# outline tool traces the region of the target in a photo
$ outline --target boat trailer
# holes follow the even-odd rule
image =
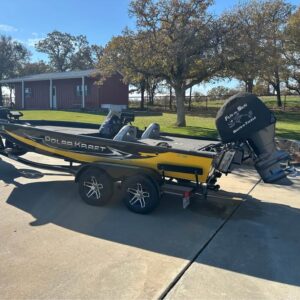
[[[134,121],[133,116],[110,113],[107,119],[101,126],[97,135],[79,135],[47,130],[18,119],[22,115],[4,109],[0,110],[0,154],[21,163],[32,167],[69,173],[73,175],[78,185],[80,197],[86,202],[91,205],[101,206],[106,204],[112,196],[115,188],[115,182],[119,182],[123,200],[128,209],[136,213],[146,214],[152,212],[158,205],[162,194],[169,194],[181,196],[184,209],[189,205],[191,197],[196,194],[206,198],[209,190],[217,191],[220,187],[217,183],[218,178],[231,172],[235,166],[240,165],[246,160],[252,160],[257,171],[263,180],[268,183],[274,183],[286,176],[285,171],[281,168],[280,163],[289,159],[289,155],[277,149],[274,141],[276,120],[274,115],[256,95],[244,93],[235,95],[227,100],[219,111],[216,118],[216,124],[221,140],[201,147],[188,147],[190,137],[175,138],[169,135],[160,135],[159,124],[152,124],[145,130],[139,133],[137,128],[127,123]],[[22,157],[27,151],[62,159],[69,164],[55,165],[50,165],[32,161]]]

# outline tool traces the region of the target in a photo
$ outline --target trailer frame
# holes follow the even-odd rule
[[[136,178],[141,181],[148,181],[148,185],[151,184],[155,187],[153,199],[143,207],[134,207],[125,202],[125,195],[123,199],[128,209],[136,213],[146,214],[151,212],[158,206],[161,196],[166,194],[170,195],[174,195],[181,198],[182,202],[182,206],[185,210],[189,205],[192,197],[196,195],[201,196],[205,199],[207,198],[207,184],[199,183],[198,178],[198,172],[202,170],[195,169],[195,183],[188,182],[184,184],[171,178],[166,178],[163,171],[161,174],[150,168],[141,167],[126,165],[115,163],[81,163],[78,165],[74,165],[75,161],[67,160],[70,165],[56,165],[37,162],[25,158],[11,153],[10,149],[5,148],[2,138],[0,136],[0,155],[30,167],[66,173],[70,174],[74,176],[74,181],[79,185],[79,193],[82,199],[88,204],[96,206],[103,206],[109,201],[113,193],[113,189],[109,194],[108,198],[103,200],[97,199],[97,201],[89,201],[88,197],[84,196],[82,191],[85,183],[80,180],[86,173],[95,172],[90,177],[94,177],[105,176],[111,184],[108,185],[112,187],[114,182],[121,182],[121,190],[124,193],[131,188],[126,189],[122,188],[122,184],[126,183],[128,178]],[[136,182],[138,186],[140,183]]]

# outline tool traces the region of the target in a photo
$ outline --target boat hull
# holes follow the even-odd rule
[[[60,133],[23,125],[7,123],[5,124],[0,124],[0,132],[3,137],[10,140],[29,151],[82,163],[98,163],[105,162],[149,168],[154,170],[168,177],[190,180],[195,180],[195,175],[192,170],[199,169],[198,178],[200,182],[206,182],[212,166],[215,154],[209,152],[191,151],[154,146],[150,146],[139,142],[134,143],[132,142],[116,141],[102,138],[87,136]],[[178,171],[173,167],[185,167],[184,171]],[[163,165],[172,166],[163,170],[160,166]],[[192,172],[186,172],[190,168]]]

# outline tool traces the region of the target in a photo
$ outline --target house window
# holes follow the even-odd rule
[[[25,87],[24,92],[26,98],[31,98],[32,94],[32,89],[30,88],[26,88]]]
[[[82,96],[82,85],[77,85],[76,88],[76,95],[78,96]],[[84,85],[84,95],[87,96],[88,92],[88,90],[87,85]]]

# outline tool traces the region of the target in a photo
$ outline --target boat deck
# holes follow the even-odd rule
[[[83,128],[70,127],[56,126],[34,126],[37,128],[51,131],[69,134],[80,135],[95,135],[99,132],[98,131],[97,129]]]
[[[143,139],[139,140],[139,141],[148,145],[155,146],[156,146],[160,143],[167,143],[171,148],[176,149],[192,151],[197,151],[201,148],[208,145],[214,143],[218,143],[214,141],[204,140],[199,140],[186,138],[178,137],[164,136],[160,139]]]
[[[204,140],[179,137],[174,137],[166,135],[162,135],[159,139],[139,139],[138,142],[146,144],[152,146],[156,146],[160,143],[167,143],[171,148],[176,149],[192,151],[197,151],[201,148],[210,144],[217,143],[219,141]],[[69,127],[53,126],[36,126],[37,128],[57,132],[75,135],[85,135],[97,137],[98,135],[98,129],[82,128]]]

